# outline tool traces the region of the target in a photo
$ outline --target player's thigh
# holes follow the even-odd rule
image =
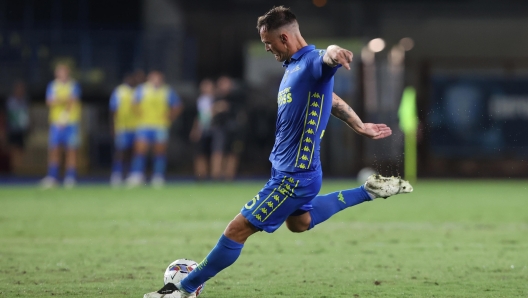
[[[293,177],[283,174],[279,174],[275,173],[261,191],[250,201],[242,208],[241,212],[244,217],[257,228],[270,233],[273,232],[281,226],[291,214],[305,204],[309,203],[319,192],[321,185],[321,175],[317,175],[313,177]]]
[[[135,132],[133,131],[122,131],[115,134],[114,144],[116,151],[122,151],[129,150],[134,147],[135,137]]]
[[[80,135],[79,126],[77,125],[69,125],[64,128],[63,143],[63,144],[67,150],[75,150],[79,147],[80,143]]]
[[[50,150],[51,151],[59,146],[60,146],[61,140],[61,127],[55,125],[51,125],[49,130],[48,141],[48,146]]]
[[[148,129],[138,129],[136,132],[134,146],[134,150],[136,154],[146,154],[149,148],[149,146],[152,141],[152,137],[153,135],[152,130]]]
[[[162,155],[166,153],[167,146],[168,140],[168,129],[164,128],[159,128],[154,130],[154,153],[158,155]]]
[[[195,147],[195,151],[196,155],[199,155],[208,156],[211,154],[212,138],[210,132],[203,132],[200,138]]]
[[[135,131],[127,131],[126,134],[125,139],[124,146],[123,150],[131,150],[133,147],[135,143]]]
[[[217,153],[222,154],[227,150],[225,150],[227,139],[227,137],[225,129],[221,128],[213,128],[211,132],[211,149],[212,153]]]

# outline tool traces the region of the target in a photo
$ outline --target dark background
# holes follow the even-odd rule
[[[195,112],[194,104],[198,82],[205,77],[215,78],[223,74],[235,77],[239,89],[245,93],[249,118],[254,119],[247,128],[246,144],[240,169],[242,176],[267,174],[267,157],[273,141],[275,97],[261,90],[276,90],[274,84],[255,86],[246,81],[248,42],[260,41],[255,27],[257,18],[274,5],[290,6],[298,17],[305,39],[353,39],[365,43],[380,36],[387,42],[387,48],[376,56],[380,83],[386,79],[387,52],[403,37],[412,37],[416,46],[406,55],[403,85],[413,85],[418,91],[418,110],[421,123],[419,134],[419,176],[511,177],[528,175],[526,132],[528,114],[518,113],[499,120],[500,126],[489,118],[494,111],[489,109],[490,84],[510,91],[501,93],[521,98],[515,102],[522,109],[522,102],[528,100],[528,90],[523,87],[514,88],[505,86],[527,86],[528,79],[528,3],[521,1],[341,1],[271,1],[251,0],[200,1],[156,0],[151,1],[25,0],[14,1],[0,0],[0,100],[8,97],[14,80],[23,79],[27,84],[31,102],[35,108],[33,125],[41,121],[45,86],[53,77],[52,67],[57,61],[66,59],[75,65],[74,76],[81,82],[86,109],[84,151],[87,158],[82,173],[96,175],[108,172],[111,159],[112,142],[109,131],[107,103],[110,94],[126,71],[159,69],[165,72],[169,83],[179,92],[186,105],[185,114],[172,126],[170,172],[175,175],[190,175],[192,171],[192,151],[187,137]],[[402,172],[402,144],[395,109],[386,111],[373,118],[366,114],[364,108],[364,90],[360,88],[345,99],[367,120],[387,122],[396,131],[393,140],[376,143],[377,150],[369,150],[374,146],[331,122],[329,127],[338,127],[323,146],[323,161],[327,175],[354,176],[361,167],[372,166],[383,172]],[[472,132],[488,132],[494,127],[495,137],[462,132],[456,122],[448,122],[449,110],[445,108],[446,92],[460,81],[471,82],[483,95],[469,104],[464,96],[451,99],[455,103],[460,102],[462,116],[471,114],[471,109],[481,109],[481,115],[474,120]],[[33,129],[35,149],[33,157],[23,175],[39,175],[42,171],[39,160],[45,159],[45,146],[40,146],[39,124]],[[357,63],[355,79],[360,87],[364,77],[360,52],[354,54]],[[380,93],[380,102],[385,97],[400,98],[401,88],[396,88],[395,94]],[[336,159],[350,161],[350,167],[334,166]],[[443,126],[437,127],[438,119],[444,119]],[[3,172],[13,172],[4,167]]]

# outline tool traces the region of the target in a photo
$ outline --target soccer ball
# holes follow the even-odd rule
[[[184,278],[192,271],[198,267],[198,263],[192,260],[186,259],[178,259],[170,264],[167,268],[164,274],[164,284],[172,283],[176,285],[179,282]],[[201,284],[195,292],[197,298],[201,293],[203,289],[205,284]]]

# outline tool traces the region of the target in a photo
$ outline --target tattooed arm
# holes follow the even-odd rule
[[[391,128],[384,124],[364,123],[362,121],[350,106],[338,96],[333,92],[332,105],[332,115],[346,123],[350,127],[357,133],[366,137],[373,139],[381,139],[390,136],[392,133]]]

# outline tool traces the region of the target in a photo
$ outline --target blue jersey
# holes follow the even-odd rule
[[[270,157],[273,168],[281,171],[290,172],[317,171],[321,169],[320,160],[320,143],[325,131],[331,113],[334,78],[333,77],[339,67],[330,67],[323,62],[324,50],[316,50],[312,44],[304,47],[294,54],[289,61],[285,61],[283,65],[286,69],[278,92],[278,115],[276,125],[276,133],[275,142]]]

